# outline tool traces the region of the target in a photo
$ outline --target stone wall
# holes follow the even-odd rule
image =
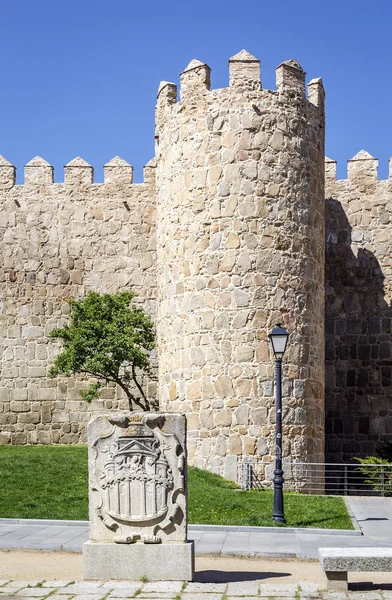
[[[267,334],[276,322],[282,322],[292,334],[284,365],[284,458],[322,461],[324,457],[324,93],[321,80],[310,81],[308,100],[305,91],[305,73],[296,61],[285,62],[277,68],[277,91],[261,90],[259,61],[244,51],[229,60],[230,88],[210,90],[210,67],[193,60],[181,76],[180,103],[175,84],[162,82],[158,96],[156,126],[157,185],[158,311],[157,317],[160,402],[163,410],[184,411],[188,419],[188,453],[192,463],[236,479],[241,457],[257,455],[268,463],[275,453],[274,423],[275,414],[273,362],[269,353]]]
[[[117,157],[104,166],[104,184],[93,184],[93,168],[80,158],[66,164],[64,183],[53,183],[53,168],[39,156],[26,165],[24,185],[15,185],[15,168],[0,156],[0,249],[3,265],[0,275],[0,443],[77,443],[84,440],[84,426],[92,410],[126,408],[121,393],[113,386],[103,391],[102,398],[89,407],[79,398],[84,378],[47,379],[47,371],[60,347],[47,337],[52,329],[65,323],[69,313],[68,297],[83,298],[89,290],[114,292],[132,287],[157,324],[160,407],[166,411],[183,411],[188,417],[189,462],[236,480],[242,457],[255,456],[268,463],[275,455],[274,424],[275,420],[274,375],[267,334],[278,321],[292,334],[284,361],[283,402],[284,460],[339,461],[374,452],[379,442],[392,439],[392,261],[391,212],[392,172],[388,181],[377,180],[377,160],[362,151],[349,162],[348,180],[336,181],[336,162],[326,159],[326,193],[324,197],[324,92],[321,79],[310,80],[306,97],[304,71],[295,60],[277,67],[277,92],[261,88],[259,61],[244,50],[229,60],[229,88],[210,90],[210,67],[194,60],[181,75],[180,101],[174,83],[161,82],[156,109],[156,159],[145,167],[143,184],[132,183],[132,166]],[[145,381],[148,396],[156,396],[156,383]],[[324,374],[326,378],[326,439],[324,433]]]
[[[0,443],[76,443],[84,439],[84,426],[92,411],[125,406],[123,398],[114,387],[104,390],[101,399],[89,406],[81,400],[79,391],[86,383],[79,377],[48,380],[47,372],[58,350],[57,344],[48,340],[49,331],[65,323],[69,310],[66,298],[83,298],[88,291],[113,292],[132,287],[150,315],[155,313],[156,264],[155,219],[155,164],[145,166],[144,184],[132,184],[132,167],[117,157],[104,166],[104,184],[93,184],[93,168],[81,159],[75,159],[65,166],[65,183],[53,183],[53,167],[37,156],[25,168],[24,185],[15,185],[15,168],[2,157],[0,161],[0,253],[2,260],[0,279],[0,337],[1,349],[0,416]],[[155,395],[154,384],[147,385],[149,395]]]
[[[392,215],[392,169],[389,180],[381,181],[377,178],[378,161],[364,150],[348,162],[348,179],[336,181],[336,161],[326,160],[326,401],[326,460],[333,462],[374,454],[379,442],[392,441],[392,237],[391,233]]]

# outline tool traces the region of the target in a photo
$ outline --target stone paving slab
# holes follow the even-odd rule
[[[123,600],[125,598],[137,598],[147,600],[159,599],[180,600],[254,600],[262,598],[272,600],[392,600],[392,590],[354,591],[333,593],[324,591],[315,584],[307,582],[301,582],[297,584],[268,584],[255,581],[245,581],[225,583],[150,582],[108,581],[91,582],[87,581],[70,582],[66,581],[18,582],[3,580],[0,584],[0,600],[25,600],[30,597],[39,600]]]

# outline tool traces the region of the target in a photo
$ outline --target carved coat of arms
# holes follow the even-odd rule
[[[107,416],[105,424],[110,430],[97,435],[92,444],[92,459],[94,463],[90,480],[92,493],[96,495],[95,511],[106,529],[114,533],[113,540],[118,543],[132,543],[140,541],[146,543],[159,543],[170,536],[179,529],[185,530],[179,541],[186,538],[186,527],[180,527],[185,523],[186,504],[184,471],[186,458],[185,454],[184,441],[180,441],[178,433],[185,429],[173,426],[173,417],[184,421],[184,417],[176,415],[166,415],[143,413],[131,413],[127,415]]]

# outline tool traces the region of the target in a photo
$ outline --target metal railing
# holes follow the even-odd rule
[[[392,464],[311,463],[288,462],[283,465],[285,483],[283,488],[307,494],[382,496],[392,496]],[[251,459],[244,459],[242,466],[242,489],[267,489],[272,487],[274,463]]]

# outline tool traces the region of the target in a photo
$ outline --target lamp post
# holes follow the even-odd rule
[[[286,349],[289,333],[278,323],[268,336],[270,340],[275,357],[276,369],[276,458],[273,483],[274,485],[274,502],[272,518],[272,522],[286,523],[284,512],[283,491],[283,482],[284,484],[282,465],[282,374],[281,369],[283,356]]]

